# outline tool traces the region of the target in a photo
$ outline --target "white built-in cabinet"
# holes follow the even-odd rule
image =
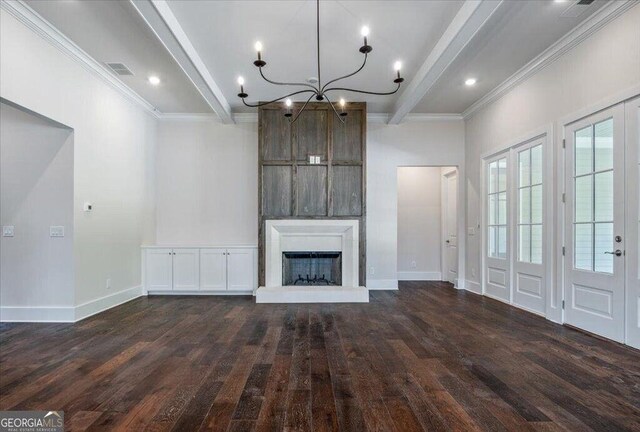
[[[257,250],[251,247],[227,248],[166,248],[148,247],[143,249],[143,259],[146,291],[151,293],[158,292],[183,292],[187,293],[202,292],[253,292],[257,286]]]

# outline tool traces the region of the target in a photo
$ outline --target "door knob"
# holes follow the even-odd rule
[[[450,242],[450,240],[446,240],[446,243],[449,244]]]
[[[618,249],[619,250],[613,251],[608,251],[603,253],[608,254],[614,255],[618,257],[622,255],[622,251]]]

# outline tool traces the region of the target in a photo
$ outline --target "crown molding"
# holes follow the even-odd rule
[[[609,23],[639,3],[635,0],[618,0],[607,3],[596,12],[536,57],[498,86],[474,103],[461,114],[465,120],[472,117],[475,113],[503,96],[518,85],[549,65]]]
[[[448,121],[460,121],[464,119],[461,114],[449,113],[439,114],[441,113],[409,113],[402,118],[402,123],[421,122]],[[367,113],[367,123],[379,124],[382,123],[387,124],[392,116],[390,113]]]
[[[21,0],[2,0],[0,3],[0,8],[9,13],[28,28],[81,65],[85,70],[89,71],[116,90],[128,100],[157,118],[162,114],[154,106],[135,92],[116,77],[102,64],[94,59],[88,54],[63,34],[49,22],[27,5]]]

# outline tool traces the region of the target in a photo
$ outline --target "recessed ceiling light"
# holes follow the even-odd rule
[[[149,76],[148,80],[150,84],[156,86],[160,84],[160,79],[158,76],[152,75],[153,76]]]
[[[470,86],[471,86],[475,85],[477,80],[474,78],[470,78],[465,81],[465,85]]]
[[[554,0],[554,3],[564,3],[568,0]]]

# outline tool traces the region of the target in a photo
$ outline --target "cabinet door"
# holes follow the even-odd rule
[[[173,249],[173,291],[186,291],[199,290],[199,266],[200,262],[199,257],[199,249],[195,248],[191,248],[187,249]]]
[[[230,291],[252,291],[254,288],[255,274],[254,258],[255,250],[247,248],[245,249],[227,249],[227,289]]]
[[[216,291],[221,290],[226,290],[227,269],[226,260],[226,249],[200,249],[200,290],[212,290]]]
[[[146,289],[149,291],[172,291],[172,249],[146,249]]]

